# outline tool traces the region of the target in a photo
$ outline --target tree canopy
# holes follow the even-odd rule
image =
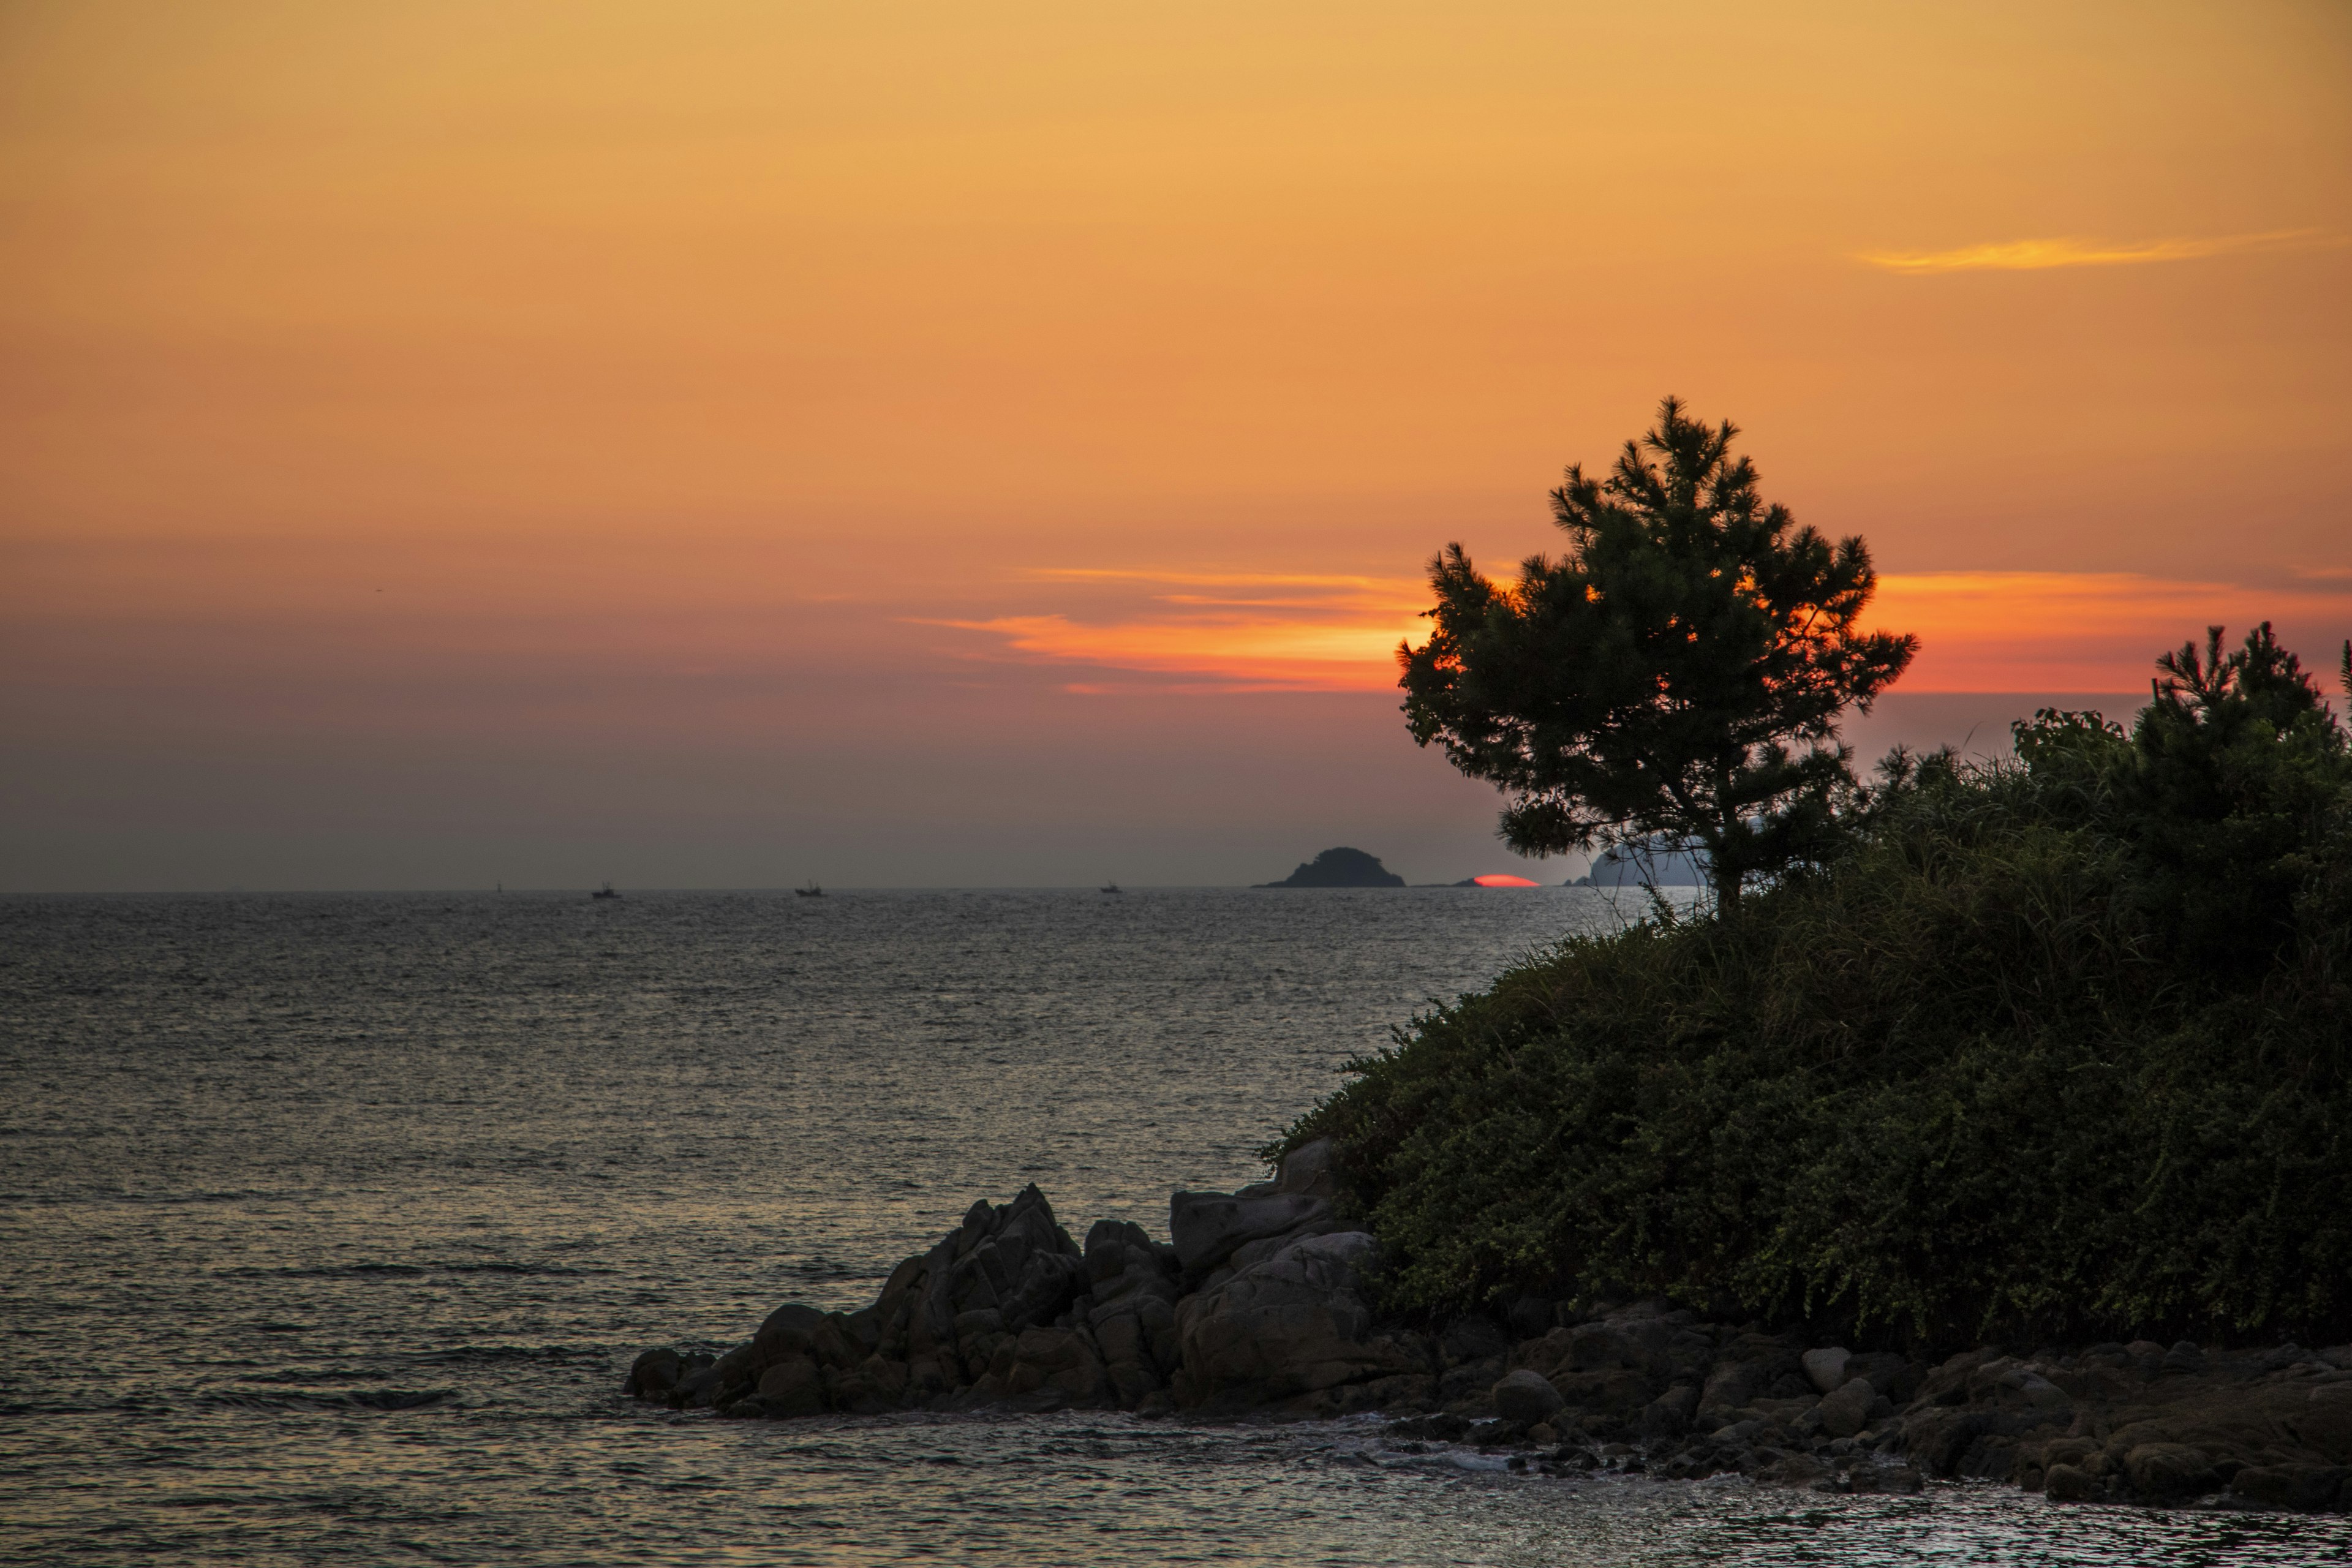
[[[1732,454],[1735,425],[1706,426],[1666,397],[1656,427],[1626,446],[1605,479],[1571,465],[1550,498],[1556,521],[1571,541],[1564,557],[1531,556],[1508,585],[1484,577],[1458,542],[1432,560],[1433,633],[1423,647],[1401,647],[1405,715],[1417,743],[1439,743],[1456,767],[1507,791],[1501,834],[1515,850],[1543,855],[1655,837],[1706,855],[1719,907],[1733,907],[1746,881],[1827,854],[1841,797],[1853,787],[1850,752],[1835,740],[1835,722],[1849,707],[1864,710],[1908,666],[1917,639],[1858,627],[1877,580],[1860,537],[1832,542],[1760,497],[1751,459]]]
[[[2352,802],[2352,751],[2317,682],[2263,622],[2234,650],[2223,651],[2224,627],[2210,626],[2202,650],[2193,642],[2158,657],[2151,700],[2128,731],[2094,713],[2044,710],[2012,727],[2017,754],[2045,781],[2070,793],[2078,820],[2101,826],[2130,858],[2131,901],[2173,963],[2256,971],[2272,963],[2296,926],[2298,901],[2311,896],[2313,873],[2331,844],[2342,845]],[[2352,644],[2347,644],[2343,681],[2352,698]]]

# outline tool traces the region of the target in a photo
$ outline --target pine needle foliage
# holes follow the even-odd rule
[[[1409,728],[1418,744],[1440,744],[1454,765],[1507,792],[1501,835],[1515,849],[1538,856],[1644,840],[1705,854],[1719,902],[1735,904],[1748,880],[1816,859],[1834,839],[1834,814],[1854,782],[1833,728],[1843,710],[1869,704],[1910,662],[1916,639],[1859,628],[1877,578],[1859,537],[1832,542],[1761,498],[1752,460],[1731,450],[1738,428],[1696,421],[1669,396],[1653,431],[1626,446],[1606,478],[1570,467],[1550,502],[1570,545],[1565,557],[1531,556],[1508,585],[1484,577],[1457,542],[1431,562],[1433,631],[1423,647],[1399,648]]]
[[[1844,820],[1845,849],[1711,916],[1657,916],[1618,935],[1577,939],[1421,1017],[1282,1142],[1336,1135],[1352,1203],[1384,1241],[1391,1306],[1440,1318],[1520,1289],[1582,1300],[1658,1293],[1702,1310],[1888,1343],[1946,1344],[2057,1337],[2352,1338],[2352,754],[2317,689],[2263,627],[2227,655],[2219,639],[2167,658],[2154,700],[2127,732],[2094,714],[2045,711],[2017,727],[2015,760],[1989,764],[1896,753]]]

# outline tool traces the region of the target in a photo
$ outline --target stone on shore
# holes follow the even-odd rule
[[[1846,1366],[1852,1353],[1845,1349],[1832,1347],[1807,1352],[1801,1359],[1804,1372],[1816,1391],[1827,1396],[1838,1388],[1846,1381]]]
[[[1873,1409],[1881,1397],[1867,1379],[1857,1376],[1823,1398],[1817,1409],[1822,1428],[1834,1438],[1852,1437],[1861,1432],[1868,1423]]]
[[[1566,1403],[1545,1377],[1528,1368],[1519,1368],[1507,1373],[1492,1386],[1492,1398],[1498,1417],[1530,1427],[1547,1422]]]

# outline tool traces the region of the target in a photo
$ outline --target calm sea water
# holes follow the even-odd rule
[[[1425,1000],[1477,986],[1514,956],[1612,914],[1598,893],[1391,892],[698,894],[25,899],[0,903],[0,1562],[318,1562],[1695,1564],[1698,1563],[2276,1563],[2352,1561],[2344,1521],[2054,1509],[2003,1489],[1933,1489],[1922,1499],[1826,1499],[1746,1487],[1521,1479],[1468,1456],[1384,1454],[1373,1422],[1222,1428],[1099,1415],[728,1423],[639,1407],[614,1394],[630,1357],[650,1342],[730,1344],[782,1300],[861,1305],[893,1263],[952,1226],[971,1201],[1039,1183],[1072,1229],[1110,1215],[1163,1232],[1170,1188],[1233,1185],[1262,1173],[1252,1153]]]

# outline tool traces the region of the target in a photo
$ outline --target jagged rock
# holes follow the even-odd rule
[[[1130,1223],[1102,1221],[1089,1230],[1085,1251],[1092,1304],[1087,1317],[1115,1397],[1130,1407],[1161,1388],[1181,1357],[1176,1332],[1175,1305],[1179,1295],[1179,1268],[1171,1247],[1153,1243],[1142,1228]]]
[[[1015,1399],[1042,1393],[1056,1396],[1058,1402],[1083,1407],[1116,1404],[1106,1366],[1086,1330],[1029,1327],[1002,1351],[989,1375],[1001,1379],[1002,1394]]]
[[[1428,1363],[1396,1337],[1373,1335],[1371,1309],[1361,1292],[1361,1269],[1372,1260],[1376,1245],[1366,1232],[1344,1232],[1305,1238],[1217,1286],[1183,1299],[1177,1314],[1182,1357],[1181,1402],[1193,1405],[1243,1399],[1261,1403],[1374,1378],[1428,1372]]]
[[[911,1377],[907,1364],[877,1353],[870,1355],[852,1372],[833,1376],[828,1395],[835,1408],[860,1414],[877,1414],[902,1406]]]
[[[1507,1373],[1492,1385],[1491,1395],[1495,1410],[1499,1418],[1530,1427],[1546,1422],[1565,1405],[1560,1395],[1547,1379],[1528,1368],[1519,1368]]]

